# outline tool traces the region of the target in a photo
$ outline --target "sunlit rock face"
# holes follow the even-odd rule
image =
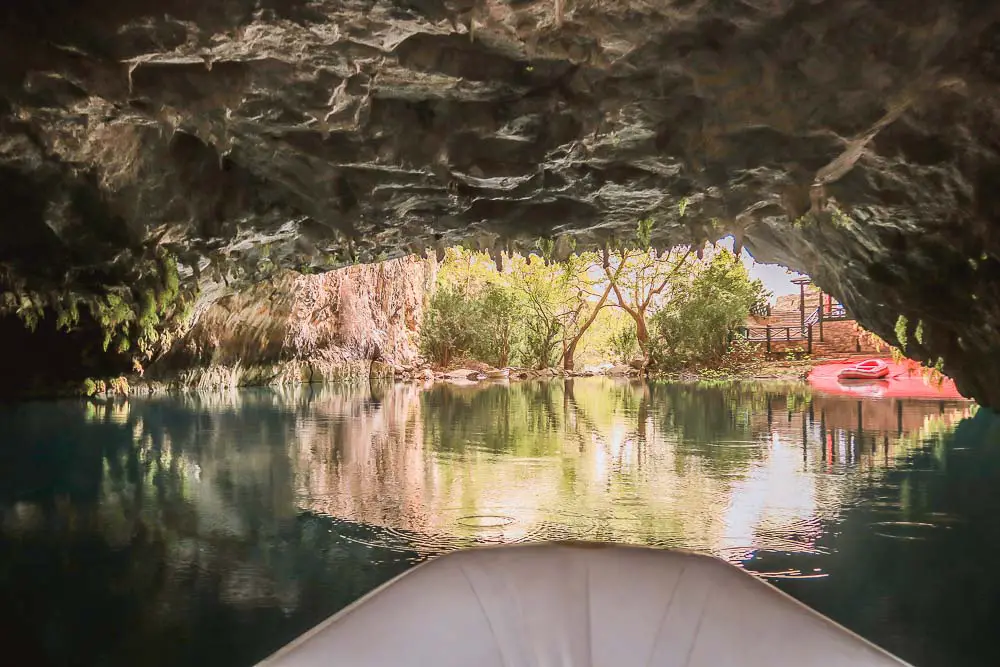
[[[314,383],[371,376],[373,361],[382,362],[375,372],[391,372],[391,366],[413,363],[418,355],[418,333],[429,288],[436,276],[436,261],[412,256],[378,263],[348,267],[317,275],[304,275],[286,270],[241,292],[224,296],[197,314],[191,326],[149,370],[149,378],[186,387],[214,389],[251,385]]]
[[[638,218],[653,217],[655,244],[708,240],[732,231],[759,255],[808,272],[878,333],[893,339],[899,314],[909,323],[908,353],[934,361],[940,354],[965,390],[1000,406],[1000,363],[988,360],[1000,346],[998,218],[1000,162],[1000,19],[994,3],[960,0],[917,3],[901,0],[663,0],[659,2],[574,0],[128,0],[7,0],[0,13],[0,263],[35,288],[99,288],[126,275],[130,255],[163,243],[179,255],[189,274],[252,280],[267,266],[324,269],[462,241],[488,248],[532,245],[539,236],[554,240],[553,254],[633,236]]]

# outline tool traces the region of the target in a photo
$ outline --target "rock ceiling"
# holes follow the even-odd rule
[[[924,359],[942,358],[965,390],[1000,406],[1000,251],[1000,4],[968,0],[380,0],[7,0],[0,14],[0,269],[38,289],[96,289],[127,276],[127,263],[157,245],[172,249],[190,276],[213,270],[235,279],[254,279],[268,266],[323,269],[465,242],[487,248],[530,247],[541,237],[553,239],[556,253],[633,238],[638,220],[652,217],[654,243],[664,245],[737,235],[759,258],[807,271],[875,331],[892,340],[902,315],[911,331],[921,322],[922,341],[909,336],[907,352]]]

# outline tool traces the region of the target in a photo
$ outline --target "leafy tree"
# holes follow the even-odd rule
[[[655,336],[654,357],[657,364],[663,366],[680,366],[694,364],[707,364],[719,359],[728,352],[730,335],[734,328],[743,324],[754,307],[767,299],[769,295],[760,280],[750,280],[747,269],[736,256],[728,252],[718,252],[708,261],[695,266],[689,284],[683,289],[678,289],[673,296],[651,319]]]
[[[616,331],[609,337],[608,344],[608,352],[613,360],[620,363],[628,363],[634,358],[638,348],[634,323],[630,320],[622,323]]]
[[[624,248],[615,251],[605,250],[603,269],[615,297],[614,305],[626,312],[634,320],[636,341],[647,366],[650,359],[650,336],[647,320],[649,313],[657,308],[660,303],[674,298],[682,283],[677,277],[685,277],[691,270],[692,248],[681,247],[662,252],[655,250],[635,250]],[[640,236],[643,230],[643,223],[640,223]]]
[[[523,308],[514,292],[497,283],[488,283],[475,302],[476,323],[468,323],[476,327],[475,356],[499,368],[508,367],[521,342],[521,321],[523,317]]]
[[[472,349],[474,341],[473,329],[469,325],[475,320],[478,310],[461,291],[452,287],[441,287],[432,295],[421,331],[420,346],[424,357],[446,367],[453,358]]]
[[[571,256],[565,265],[569,288],[572,292],[574,305],[564,318],[562,323],[564,328],[562,362],[563,366],[566,370],[574,370],[577,349],[586,334],[597,319],[602,309],[607,305],[616,280],[620,277],[624,264],[619,265],[609,279],[603,280],[604,284],[603,288],[598,294],[602,280],[595,270],[598,264],[598,257],[594,252]]]
[[[523,304],[526,315],[523,320],[525,351],[525,362],[540,368],[550,367],[554,362],[563,331],[563,320],[573,312],[575,306],[570,288],[570,274],[556,265],[540,260],[516,256],[511,259],[511,267],[507,283],[518,295]]]
[[[750,309],[765,300],[761,283],[750,280],[745,268],[734,255],[720,251],[704,256],[704,250],[683,247],[664,252],[624,248],[607,249],[602,255],[581,252],[560,263],[515,254],[502,263],[482,253],[450,248],[438,276],[438,292],[433,296],[421,334],[424,356],[444,366],[459,356],[469,356],[502,367],[513,364],[547,367],[559,362],[568,370],[573,370],[581,350],[600,348],[617,361],[629,362],[638,349],[647,365],[652,361],[666,367],[708,362],[727,353],[729,331],[744,321]],[[639,225],[640,243],[648,243],[650,221]]]

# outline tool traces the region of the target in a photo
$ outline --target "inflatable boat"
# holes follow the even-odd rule
[[[846,367],[838,373],[838,379],[843,380],[873,380],[885,378],[889,375],[889,367],[887,363],[879,359],[869,359]]]
[[[903,662],[739,568],[712,557],[640,547],[572,543],[499,546],[454,552],[417,566],[360,599],[259,664],[268,667],[738,667],[900,667]]]

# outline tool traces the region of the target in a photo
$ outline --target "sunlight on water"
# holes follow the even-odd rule
[[[1000,470],[983,444],[996,438],[994,418],[966,402],[929,402],[823,396],[801,385],[685,385],[597,379],[472,386],[375,385],[244,391],[94,404],[84,402],[32,403],[3,409],[7,440],[0,491],[0,594],[22,605],[0,622],[36,664],[64,664],[85,652],[84,665],[248,665],[372,588],[420,561],[451,550],[487,544],[584,539],[696,550],[718,556],[776,584],[919,666],[997,663],[953,660],[961,630],[938,637],[891,600],[917,594],[912,583],[946,544],[962,544],[951,560],[975,559],[976,566],[949,570],[954,577],[986,567],[991,524],[968,503],[986,496],[947,492],[970,471],[992,492]],[[952,590],[942,588],[936,606],[951,604]],[[956,428],[979,434],[955,441]],[[983,545],[967,548],[970,534]]]
[[[379,396],[380,410],[357,415],[347,431],[335,420],[315,418],[299,427],[298,441],[305,454],[294,471],[301,509],[372,526],[380,547],[431,554],[472,544],[570,538],[604,540],[696,549],[739,563],[762,551],[821,553],[816,543],[824,527],[857,499],[861,471],[880,474],[915,446],[931,412],[948,425],[968,415],[969,404],[870,403],[858,414],[859,401],[732,388],[717,390],[715,412],[684,411],[692,390],[675,386],[631,384],[597,379],[564,383],[466,388],[443,386],[426,393],[411,387],[390,388]],[[316,414],[337,413],[341,396],[316,394],[311,402]],[[334,453],[329,460],[316,460],[317,449]],[[733,417],[744,411],[742,427]],[[916,440],[900,437],[918,432]]]

